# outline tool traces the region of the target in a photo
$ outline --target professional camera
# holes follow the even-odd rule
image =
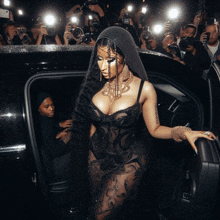
[[[145,26],[147,23],[147,18],[145,14],[141,14],[139,18],[139,21],[142,26]]]
[[[130,12],[125,12],[123,16],[122,22],[123,24],[128,25],[130,24],[130,18],[131,20]]]
[[[124,25],[130,25],[130,20],[134,15],[133,10],[133,6],[132,5],[128,5],[127,9],[124,13],[123,15],[122,22]]]
[[[90,16],[93,18],[89,19],[88,24],[88,26],[92,28],[94,32],[95,31],[99,31],[101,27],[99,20],[99,19],[94,16],[90,15]]]
[[[174,44],[169,44],[171,45],[168,45],[169,50],[170,48],[170,53],[176,55],[177,57],[181,57],[180,53],[180,49],[179,49],[178,45]]]
[[[18,35],[21,40],[22,43],[27,43],[30,39],[29,34],[28,36],[27,30],[20,28],[16,29],[18,30]]]
[[[92,33],[85,33],[82,37],[82,42],[88,44],[92,41]]]
[[[189,47],[187,46],[193,46],[194,42],[194,38],[192,37],[182,37],[179,43],[179,46],[180,50],[185,51],[187,51],[185,50]]]
[[[75,27],[71,28],[70,32],[72,33],[74,38],[77,39],[81,39],[83,37],[84,33],[83,29],[82,29],[79,27]]]
[[[146,42],[150,39],[154,38],[154,37],[151,32],[147,29],[146,31],[145,29],[142,33],[142,37]]]

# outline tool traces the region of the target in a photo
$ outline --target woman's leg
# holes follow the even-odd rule
[[[97,205],[95,216],[97,220],[101,220],[105,219],[108,215],[112,213],[114,209],[118,207],[122,204],[129,193],[129,192],[134,186],[136,182],[136,172],[140,169],[140,165],[136,162],[131,163],[127,164],[123,167],[126,168],[118,174],[114,174],[106,183],[104,190],[101,197],[100,196],[99,201]]]

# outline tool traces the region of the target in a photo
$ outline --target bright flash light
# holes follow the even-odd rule
[[[131,5],[130,4],[127,8],[127,9],[130,13],[133,9],[133,6]]]
[[[55,16],[54,16],[50,14],[48,15],[46,15],[44,19],[46,25],[52,26],[55,25],[56,21],[56,20]]]
[[[171,8],[168,12],[168,16],[170,19],[174,19],[178,18],[180,14],[180,10],[177,8]]]
[[[92,20],[93,18],[93,16],[91,15],[89,15],[89,19]]]
[[[78,21],[77,17],[73,16],[75,17],[71,17],[71,22],[73,23],[77,23]]]
[[[10,0],[4,0],[4,5],[6,6],[10,6]]]
[[[163,29],[163,25],[159,24],[156,24],[155,26],[154,24],[153,31],[155,34],[159,34],[162,33]]]
[[[142,7],[142,13],[145,14],[146,14],[147,10],[147,7]]]
[[[19,15],[23,15],[23,10],[19,9],[18,12]]]

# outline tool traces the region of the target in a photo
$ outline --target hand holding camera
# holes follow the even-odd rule
[[[200,41],[203,43],[208,43],[208,42],[210,38],[210,32],[203,32],[200,37]]]
[[[101,7],[97,4],[95,5],[91,4],[87,7],[93,12],[94,12],[98,13],[100,17],[103,17],[104,16],[104,12]]]

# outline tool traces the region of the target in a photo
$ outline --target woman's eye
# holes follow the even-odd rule
[[[113,59],[108,60],[108,63],[114,62],[115,60],[115,58],[111,58]]]
[[[100,57],[97,57],[97,58],[99,61],[102,60]]]

